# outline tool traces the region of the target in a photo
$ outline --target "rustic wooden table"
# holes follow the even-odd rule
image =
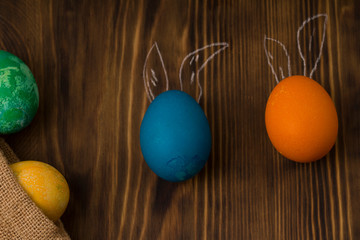
[[[71,199],[67,210],[62,218],[65,227],[73,239],[360,239],[360,77],[360,3],[355,0],[339,1],[286,1],[237,1],[190,1],[161,0],[155,1],[50,1],[0,0],[0,47],[17,55],[29,65],[39,86],[40,104],[38,113],[30,126],[19,133],[7,136],[6,140],[22,160],[34,159],[50,163],[60,170],[68,180],[71,190]],[[202,91],[200,102],[209,120],[213,138],[211,155],[204,169],[193,179],[179,183],[171,183],[160,179],[149,169],[142,156],[139,143],[139,130],[142,118],[149,104],[147,91],[156,95],[166,90],[165,66],[170,89],[180,89],[179,72],[182,61],[191,52],[205,46],[210,46],[199,52],[200,57],[194,66],[187,64],[183,69],[183,89],[197,99]],[[326,157],[314,163],[302,164],[292,162],[279,155],[269,142],[264,123],[264,112],[267,99],[276,82],[265,53],[264,44],[277,77],[281,80],[281,66],[284,76],[289,75],[285,47],[290,58],[291,74],[303,74],[303,64],[297,43],[297,33],[300,28],[300,45],[307,63],[307,74],[312,69],[322,48],[322,54],[312,77],[328,91],[335,103],[339,119],[339,131],[336,145]],[[149,52],[145,73],[152,75],[152,68],[159,82],[156,86],[150,84],[145,89],[143,74],[145,61]],[[301,31],[302,22],[318,14],[327,14],[311,20]],[[198,81],[190,84],[192,72]],[[211,43],[225,43],[210,47]],[[209,57],[207,64],[201,68]]]

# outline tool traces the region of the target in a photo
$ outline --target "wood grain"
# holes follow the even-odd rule
[[[354,0],[338,1],[286,1],[239,1],[235,0],[183,1],[160,0],[152,1],[55,1],[49,0],[27,1],[1,0],[0,5],[0,47],[17,55],[29,65],[38,83],[40,95],[40,108],[33,122],[27,129],[7,137],[7,141],[21,159],[34,159],[50,163],[59,169],[68,180],[71,190],[71,199],[67,210],[62,218],[65,227],[73,239],[360,239],[360,160],[360,97],[360,83],[358,78],[360,61],[360,5]],[[170,89],[179,89],[178,73],[182,60],[189,52],[214,42],[228,42],[230,47],[212,59],[199,76],[204,92],[200,103],[208,118],[212,132],[213,145],[210,157],[204,169],[193,179],[180,183],[170,183],[156,177],[143,160],[139,143],[139,131],[142,118],[149,104],[144,86],[142,73],[146,55],[155,41],[158,45],[167,70]],[[339,118],[339,133],[336,145],[324,159],[310,164],[298,164],[283,158],[272,146],[267,136],[264,121],[264,112],[267,98],[276,83],[267,62],[263,44],[265,35],[277,39],[285,44],[291,57],[292,74],[302,74],[302,64],[296,44],[296,32],[304,20],[319,13],[326,13],[328,17],[323,53],[318,68],[313,77],[328,91],[335,103]],[[200,92],[189,85],[184,90],[196,98]],[[321,42],[317,40],[314,45],[318,51]],[[314,39],[320,38],[320,33],[316,32]],[[268,47],[278,55],[273,45]]]

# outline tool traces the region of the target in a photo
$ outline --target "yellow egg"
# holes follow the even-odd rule
[[[65,178],[60,172],[53,167],[45,163],[37,161],[22,161],[10,165],[10,166],[18,180],[20,184],[34,202],[43,212],[48,218],[54,221],[58,220],[64,212],[68,204],[70,192]]]

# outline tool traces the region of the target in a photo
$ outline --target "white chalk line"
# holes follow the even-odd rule
[[[157,78],[154,70],[152,69],[151,68],[152,78],[150,79],[154,86],[157,86],[158,79]]]
[[[220,42],[222,43],[214,43],[207,45],[188,54],[183,60],[180,67],[179,73],[180,87],[182,91],[183,89],[182,71],[186,61],[191,57],[191,60],[193,60],[194,55],[195,57],[195,61],[198,61],[199,57],[199,55],[195,56],[196,54],[204,50],[209,48],[218,46],[222,46],[222,47],[209,56],[200,67],[196,73],[196,77],[199,88],[199,96],[197,101],[200,102],[200,101],[202,94],[202,87],[200,83],[199,77],[199,73],[202,71],[209,61],[210,61],[218,54],[229,46],[229,44],[225,42]],[[192,73],[191,82],[195,81],[192,79],[194,78]],[[190,64],[194,61],[191,61],[190,60]]]
[[[149,80],[149,77],[146,71],[148,60],[154,48],[155,48],[158,54],[159,58],[161,62],[162,67],[164,71],[165,77],[166,87],[166,91],[167,91],[169,87],[169,83],[167,74],[164,62],[160,51],[156,42],[155,42],[150,49],[146,57],[143,70],[143,74],[144,84],[149,101],[152,102],[152,101],[155,97],[153,92],[151,89],[149,82],[152,81],[153,85],[156,86],[157,86],[156,82],[158,82],[158,79],[156,77],[155,72],[152,68],[151,70],[154,80],[152,79]]]
[[[265,53],[267,57],[268,64],[270,67],[277,83],[279,83],[279,80],[274,68],[270,60],[270,59],[273,60],[273,56],[271,54],[267,49],[266,45],[266,41],[269,40],[275,42],[281,46],[287,58],[288,64],[288,76],[292,76],[291,75],[290,56],[289,55],[285,46],[285,45],[278,40],[271,38],[270,38],[265,35],[264,40],[264,47]],[[280,67],[279,67],[281,74],[282,79],[285,78],[283,73],[283,69]]]
[[[193,71],[191,75],[191,79],[190,83],[192,84],[194,82],[194,78],[195,74]]]
[[[157,79],[155,71],[152,69],[151,70],[152,76],[154,80],[154,81],[158,82],[158,79]]]
[[[309,46],[308,49],[309,47],[309,52],[311,52],[312,44],[312,40],[315,33],[315,28],[313,28],[312,34],[311,34],[309,42]]]
[[[282,67],[280,65],[279,69],[281,74],[282,79],[286,78],[284,76],[284,75]]]
[[[273,57],[271,53],[269,51],[268,54],[271,59],[272,61],[273,59]]]
[[[318,14],[305,20],[299,28],[297,32],[297,40],[298,50],[301,58],[303,62],[304,74],[305,77],[306,75],[306,61],[302,52],[302,50],[300,44],[300,32],[304,29],[305,25],[312,21],[321,17],[325,17],[324,23],[324,27],[323,32],[321,43],[318,57],[316,59],[314,66],[311,71],[309,77],[311,78],[317,67],[317,65],[320,60],[324,43],[325,39],[325,33],[327,22],[327,14]]]
[[[191,59],[189,64],[191,65],[194,60],[194,56],[195,57],[194,55]]]
[[[145,87],[147,94],[148,97],[151,103],[151,100],[152,102],[151,98],[154,99],[154,95],[153,95],[152,91],[147,90],[150,89],[150,81],[146,81],[146,85]],[[148,79],[148,75],[146,72],[146,79]],[[147,89],[146,87],[147,85]]]
[[[199,55],[197,55],[196,55],[195,60],[197,63],[199,59]]]

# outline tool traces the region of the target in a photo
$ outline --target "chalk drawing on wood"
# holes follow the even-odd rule
[[[154,100],[155,96],[154,92],[154,88],[156,88],[161,80],[165,81],[166,91],[169,89],[169,82],[168,77],[163,59],[157,43],[155,42],[152,46],[148,53],[146,57],[145,62],[143,69],[143,78],[146,91],[148,98],[151,102]],[[161,63],[161,67],[162,67],[164,73],[165,79],[161,79],[156,76],[156,73],[154,69],[148,67],[148,62],[149,58],[152,54],[156,54],[159,59]],[[150,74],[149,72],[150,69]]]
[[[302,24],[298,29],[297,34],[297,45],[299,53],[303,63],[303,75],[311,78],[316,70],[321,57],[325,39],[327,20],[327,14],[318,14],[305,20]],[[290,56],[287,51],[285,45],[278,40],[268,37],[265,34],[264,41],[264,49],[268,64],[269,65],[277,83],[286,77],[288,77],[284,75],[283,67],[279,65],[279,69],[275,69],[274,65],[274,61],[279,61],[273,58],[273,54],[269,51],[267,47],[267,43],[275,43],[274,48],[274,52],[277,51],[277,47],[281,47],[287,58],[288,70],[288,76],[291,76]],[[318,26],[322,24],[318,21],[323,21],[323,26],[321,36],[321,41],[319,50],[318,54],[312,46],[317,39],[316,38],[320,34],[315,34],[317,25]],[[301,47],[300,39],[302,34],[306,34],[310,31],[303,31],[307,27],[313,27],[311,31],[309,36],[305,36],[305,38],[309,43],[304,45],[306,46],[304,50]],[[307,64],[306,59],[315,59],[313,66],[311,66],[310,70],[308,75],[307,73]]]
[[[268,50],[266,46],[267,45],[267,41],[272,41],[270,42],[278,43],[274,46],[280,46],[287,58],[287,62],[288,74],[287,76],[291,76],[291,75],[290,56],[289,55],[284,44],[277,40],[272,38],[266,37],[266,35],[265,34],[264,41],[264,48],[268,63],[271,69],[273,74],[275,77],[277,83],[279,83],[279,78],[272,63],[274,60],[274,58],[272,54]],[[281,75],[281,79],[283,79],[285,78],[283,70],[283,67],[279,66],[279,70]]]
[[[318,14],[308,19],[303,22],[303,23],[299,28],[297,32],[297,44],[300,56],[303,62],[303,73],[305,77],[307,72],[306,69],[306,58],[303,56],[307,54],[307,53],[311,53],[312,57],[313,56],[316,56],[315,62],[313,67],[311,68],[309,76],[311,78],[317,67],[318,63],[320,60],[325,39],[326,28],[327,22],[327,15],[325,14]],[[318,26],[318,21],[322,20],[321,18],[323,18],[323,29],[321,40],[320,48],[318,54],[317,54],[313,52],[312,54],[311,52],[311,48],[313,41],[315,30],[315,26]],[[309,37],[309,43],[308,48],[303,51],[301,48],[300,39],[300,35],[303,31],[305,35],[306,33],[302,30],[304,30],[305,26],[310,24],[311,23],[314,28],[312,29],[312,33]]]
[[[151,103],[155,97],[154,89],[158,87],[160,81],[165,81],[166,88],[162,90],[165,91],[169,90],[169,82],[168,77],[163,59],[157,43],[155,42],[150,49],[146,57],[145,62],[143,69],[143,76],[144,84],[148,99]],[[213,58],[228,47],[228,43],[224,42],[214,43],[205,46],[189,53],[183,60],[180,67],[179,74],[180,85],[180,89],[183,90],[183,81],[184,83],[183,74],[184,68],[188,61],[188,66],[201,65],[198,69],[191,72],[191,76],[189,80],[190,84],[194,84],[195,80],[199,89],[199,95],[197,101],[200,102],[202,95],[202,87],[200,83],[199,76],[200,73]],[[155,54],[156,54],[161,63],[162,68],[164,73],[165,79],[160,79],[154,69],[148,66],[148,62],[150,57]],[[208,50],[213,50],[213,48],[218,48],[208,57],[203,59],[202,63],[199,62],[200,57],[199,56]]]
[[[222,42],[220,43],[214,43],[207,45],[192,52],[187,55],[183,60],[180,67],[179,73],[180,87],[182,91],[183,89],[183,69],[185,65],[186,62],[189,61],[189,65],[192,65],[198,62],[200,54],[208,49],[215,47],[219,47],[218,49],[207,58],[204,60],[202,64],[199,64],[200,66],[198,70],[196,72],[192,71],[190,81],[191,84],[194,83],[194,78],[196,78],[197,84],[199,88],[199,95],[197,100],[199,103],[202,96],[202,87],[200,83],[199,76],[200,73],[213,58],[218,54],[224,50],[229,46],[227,42]]]

